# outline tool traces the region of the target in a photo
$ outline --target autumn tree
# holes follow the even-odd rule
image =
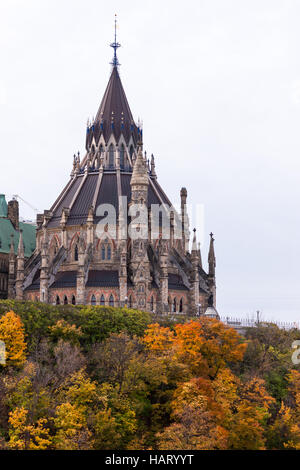
[[[178,388],[171,403],[173,423],[162,432],[157,434],[158,444],[159,448],[163,450],[169,450],[173,449],[178,450],[188,449],[195,450],[203,450],[226,449],[228,433],[225,428],[221,425],[222,409],[213,399],[213,391],[210,381],[205,379],[200,378],[181,384]]]
[[[47,426],[47,419],[41,418],[35,423],[31,422],[28,416],[28,410],[22,408],[16,408],[14,411],[10,412],[9,419],[10,428],[9,429],[9,437],[8,448],[16,450],[44,450],[50,447],[51,443],[51,439],[49,435],[49,430]]]
[[[174,351],[176,360],[187,365],[194,376],[210,377],[211,379],[215,379],[220,369],[226,366],[227,363],[240,361],[243,357],[246,346],[242,341],[242,339],[234,329],[228,327],[221,322],[217,320],[209,318],[201,318],[198,320],[176,325],[174,331],[166,327],[160,327],[158,324],[150,325],[146,332],[143,340],[149,349],[166,354],[170,351]]]
[[[3,341],[5,345],[6,357],[6,365],[20,366],[24,363],[25,359],[26,344],[25,341],[24,327],[22,322],[19,316],[12,311],[10,311],[0,318],[0,341]]]

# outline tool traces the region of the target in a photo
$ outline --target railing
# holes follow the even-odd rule
[[[289,330],[292,329],[300,329],[300,327],[299,322],[286,322],[267,320],[262,320],[258,321],[254,319],[244,318],[236,318],[230,317],[226,316],[228,317],[221,317],[221,321],[230,326],[238,328],[241,327],[253,327],[262,326],[272,323],[270,324],[275,324],[277,326],[281,329]]]

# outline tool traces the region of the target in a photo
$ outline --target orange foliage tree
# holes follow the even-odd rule
[[[26,356],[25,357],[26,345],[25,340],[24,329],[23,324],[19,316],[12,311],[10,311],[0,318],[0,339],[5,345],[6,361],[6,365],[20,366],[24,363]]]

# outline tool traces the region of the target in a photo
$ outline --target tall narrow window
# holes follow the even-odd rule
[[[105,299],[103,294],[102,293],[100,300],[100,305],[105,306]]]
[[[114,148],[112,143],[109,148],[109,168],[113,168],[114,166]]]
[[[92,295],[91,300],[91,305],[95,306],[96,304],[96,299],[95,295]]]
[[[110,307],[114,307],[114,298],[112,294],[109,299],[109,305]]]
[[[64,296],[64,305],[67,305],[68,304],[68,300],[67,296]]]
[[[130,153],[129,151],[130,155],[131,160],[133,155],[134,149],[132,145],[131,144],[130,149]]]
[[[111,245],[109,244],[107,248],[107,259],[110,260],[111,260]]]
[[[132,309],[132,298],[130,294],[129,299],[128,305],[130,309],[131,307]]]
[[[60,305],[60,299],[58,295],[56,298],[56,305]]]
[[[169,310],[171,313],[171,308],[172,306],[170,297],[168,297],[168,302]]]
[[[173,312],[176,312],[177,310],[177,306],[176,297],[173,302]]]
[[[101,259],[104,260],[105,260],[106,255],[105,250],[106,252],[105,247],[103,244],[101,247]]]
[[[181,297],[179,307],[179,312],[182,313],[183,311],[183,300]]]
[[[76,244],[74,251],[74,260],[77,261],[78,261],[78,257],[79,259],[78,254],[78,247]]]
[[[76,299],[74,295],[72,297],[72,305],[76,305]]]
[[[121,145],[120,154],[120,168],[123,169],[124,169],[125,163],[125,149],[123,144]]]
[[[150,303],[150,309],[152,313],[154,310],[154,299],[152,295]]]

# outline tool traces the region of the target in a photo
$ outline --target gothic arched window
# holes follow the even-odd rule
[[[77,261],[78,261],[79,258],[78,253],[78,245],[76,244],[74,251],[74,260]]]
[[[105,306],[105,299],[103,293],[100,298],[100,305]]]
[[[95,295],[92,295],[91,300],[91,305],[95,306],[96,304],[96,299]]]
[[[121,145],[120,154],[120,168],[123,169],[124,169],[125,163],[125,149],[123,144]]]
[[[72,305],[76,305],[76,299],[74,295],[72,297]]]
[[[181,297],[179,307],[179,312],[182,313],[183,311],[183,300]]]
[[[64,305],[67,305],[68,304],[68,300],[67,296],[64,296]]]
[[[114,166],[114,147],[112,143],[109,148],[109,168],[113,168]]]
[[[109,305],[110,307],[114,307],[114,298],[112,294],[111,295],[109,299]]]
[[[177,310],[177,303],[176,298],[174,298],[173,303],[173,312],[176,312]]]
[[[58,295],[57,294],[56,301],[56,305],[60,305],[60,299]]]
[[[104,260],[111,260],[112,256],[112,246],[107,237],[101,245],[101,259]]]
[[[154,310],[154,299],[152,295],[150,303],[150,309],[152,313]]]

